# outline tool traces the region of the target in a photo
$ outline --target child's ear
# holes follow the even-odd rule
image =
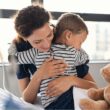
[[[65,36],[67,40],[70,40],[71,38],[72,32],[70,30],[66,30],[65,32]]]

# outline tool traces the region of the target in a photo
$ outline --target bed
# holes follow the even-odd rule
[[[12,109],[17,110],[44,110],[39,100],[35,105],[33,105],[28,103],[24,101],[20,98],[14,95],[8,91],[0,88],[0,110],[5,110],[3,109],[7,110],[7,108],[10,110]]]
[[[34,105],[31,104],[24,101],[20,98],[14,95],[8,91],[0,88],[0,110],[4,110],[4,109],[6,110],[6,108],[11,109],[11,108],[15,110],[44,110],[41,104],[40,97],[38,97],[38,100],[36,104]],[[81,110],[79,106],[79,102],[81,98],[88,98],[87,95],[87,90],[74,87],[73,91],[73,95],[74,99],[75,110]]]

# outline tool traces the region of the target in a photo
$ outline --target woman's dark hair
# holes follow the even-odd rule
[[[43,25],[44,27],[44,24],[49,22],[50,18],[51,17],[49,12],[45,10],[42,6],[38,5],[33,5],[26,7],[19,11],[15,19],[15,28],[18,34],[19,35],[23,37],[24,38],[26,38],[30,36],[34,30],[42,27]]]

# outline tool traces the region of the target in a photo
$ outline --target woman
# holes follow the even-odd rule
[[[15,28],[18,34],[25,40],[27,40],[28,37],[28,41],[32,46],[33,47],[38,49],[38,51],[45,52],[49,50],[51,46],[51,44],[53,37],[53,30],[49,23],[49,16],[48,12],[43,9],[42,7],[38,6],[30,6],[20,11],[17,16],[15,22]],[[34,73],[34,74],[31,80],[29,82],[29,78],[24,78],[23,80],[19,80],[19,82],[23,95],[24,100],[25,100],[32,103],[34,102],[36,98],[36,94],[38,93],[40,82],[44,79],[58,75],[59,72],[61,75],[67,66],[62,60],[54,60],[51,58],[47,60],[46,60],[38,71]],[[61,77],[63,78],[59,78],[51,82],[50,81],[51,85],[53,85],[57,92],[54,94],[53,95],[56,96],[63,94],[63,93],[71,88],[70,83],[71,83],[69,77]],[[88,73],[88,67],[82,66],[82,69],[80,66],[79,72],[80,70],[80,69],[84,71],[84,75],[83,73],[82,76],[78,76],[80,77],[85,76],[86,73]],[[92,82],[94,82],[91,76],[89,79]],[[71,101],[73,99],[71,94]],[[73,105],[72,101],[71,102],[71,106],[72,104]],[[68,106],[64,107],[64,105],[62,106],[65,108]],[[58,85],[59,85],[59,87],[55,86]],[[49,90],[52,88],[48,88]],[[70,107],[72,108],[74,106]],[[70,109],[70,108],[66,108],[68,109]],[[64,81],[66,80],[67,82]],[[46,71],[46,75],[45,73]],[[52,92],[51,94],[52,96]],[[63,86],[64,85],[66,86]]]

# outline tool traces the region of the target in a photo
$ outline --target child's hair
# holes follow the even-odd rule
[[[81,32],[82,31],[86,31],[88,35],[88,30],[86,24],[85,24],[83,19],[78,15],[73,13],[65,13],[60,16],[56,25],[56,29],[54,38],[54,42],[57,38],[57,37],[61,36],[65,30],[69,30],[75,34],[77,34]]]
[[[44,9],[41,5],[37,4],[38,5],[32,5],[22,9],[23,10],[20,10],[16,16],[15,21],[15,28],[18,34],[19,35],[23,37],[24,38],[28,38],[32,33],[35,29],[38,29],[42,27],[42,25],[43,27],[45,23],[48,23],[51,17],[50,13]]]

